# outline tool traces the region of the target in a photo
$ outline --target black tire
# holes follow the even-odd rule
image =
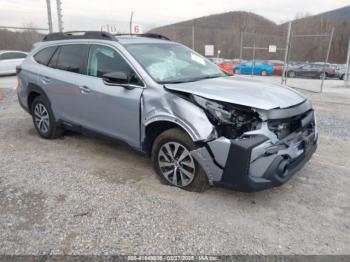
[[[268,74],[266,70],[262,70],[260,73],[261,76],[267,76]]]
[[[342,74],[339,78],[340,80],[344,80],[345,76],[345,74]]]
[[[49,139],[53,139],[59,137],[63,134],[63,130],[60,126],[56,121],[55,119],[49,102],[45,97],[41,96],[37,96],[34,100],[31,105],[31,112],[34,126],[38,133],[42,138]],[[42,107],[46,109],[48,120],[49,125],[48,123],[47,129],[46,131],[40,128],[39,124],[38,123],[38,116],[35,111],[37,107]]]
[[[204,171],[194,158],[193,161],[195,166],[193,179],[189,184],[185,186],[181,186],[175,185],[169,182],[163,174],[160,167],[159,158],[160,151],[162,147],[168,143],[178,143],[182,146],[186,148],[189,152],[197,148],[190,137],[183,131],[178,128],[174,128],[165,131],[158,136],[155,140],[152,147],[151,157],[155,171],[158,175],[162,183],[167,185],[176,186],[185,190],[195,192],[202,192],[209,188],[209,184],[207,176]]]
[[[295,78],[296,77],[296,73],[293,71],[289,71],[287,75],[289,78]]]

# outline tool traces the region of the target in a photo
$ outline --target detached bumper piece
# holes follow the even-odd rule
[[[251,169],[256,168],[251,161],[252,150],[267,141],[267,138],[263,136],[256,136],[258,137],[249,138],[245,140],[231,140],[231,146],[221,180],[213,183],[216,185],[222,186],[245,192],[250,192],[257,191],[281,185],[288,180],[308,162],[315,151],[317,147],[317,139],[308,140],[307,142],[303,141],[299,146],[304,148],[303,153],[295,159],[289,159],[282,155],[275,154],[269,155],[268,153],[268,149],[266,149],[266,155],[260,158],[258,164],[258,168],[261,173],[257,176],[253,173]]]

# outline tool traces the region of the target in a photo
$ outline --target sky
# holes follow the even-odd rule
[[[107,25],[116,27],[121,31],[127,30],[131,12],[134,11],[134,22],[140,25],[144,31],[154,27],[217,13],[233,11],[246,11],[255,13],[263,16],[277,23],[284,22],[294,18],[298,14],[303,14],[308,13],[312,15],[346,6],[350,4],[350,0],[250,0],[246,1],[228,0],[62,0],[64,30],[98,30]],[[0,0],[0,26],[22,26],[31,24],[41,28],[47,28],[47,17],[46,0]],[[54,31],[57,31],[56,0],[51,0],[53,19]]]

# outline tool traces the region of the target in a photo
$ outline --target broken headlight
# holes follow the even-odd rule
[[[228,138],[235,138],[241,135],[245,132],[250,131],[255,129],[260,122],[260,117],[259,119],[258,114],[251,109],[247,107],[234,105],[228,103],[222,102],[219,103],[199,96],[193,95],[193,100],[200,106],[204,109],[209,119],[217,128],[219,135],[222,135]]]

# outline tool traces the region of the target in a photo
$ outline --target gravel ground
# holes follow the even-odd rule
[[[30,116],[21,109],[12,90],[0,89],[7,97],[0,105],[0,254],[236,254],[349,254],[350,240],[350,164],[348,160],[350,154],[349,127],[350,97],[327,95],[309,94],[317,110],[320,134],[319,147],[311,162],[297,175],[286,184],[278,188],[250,194],[231,191],[219,188],[213,188],[201,194],[188,192],[160,184],[151,167],[149,159],[120,144],[114,144],[73,133],[56,140],[43,140],[36,135]]]

